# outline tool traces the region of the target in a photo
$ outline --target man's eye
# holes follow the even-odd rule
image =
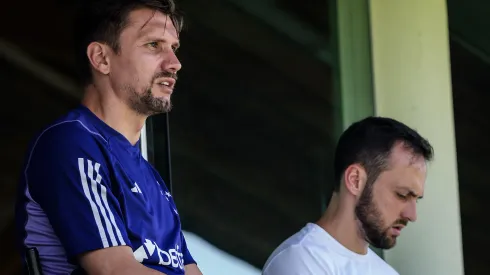
[[[397,193],[397,196],[401,199],[406,200],[407,198],[408,197],[399,193]]]
[[[158,42],[151,42],[147,44],[150,48],[157,48],[158,46]]]

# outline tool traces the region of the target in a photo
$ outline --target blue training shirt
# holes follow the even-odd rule
[[[16,222],[20,233],[19,240],[23,257],[27,248],[34,247],[38,249],[44,274],[68,274],[78,272],[77,256],[84,252],[116,246],[126,245],[132,248],[135,258],[145,266],[171,275],[184,274],[184,265],[195,263],[187,247],[181,228],[179,216],[172,197],[158,173],[142,156],[139,147],[139,143],[133,146],[125,137],[102,121],[86,107],[81,106],[63,117],[47,128],[35,138],[28,151],[26,163],[22,174],[16,209]]]

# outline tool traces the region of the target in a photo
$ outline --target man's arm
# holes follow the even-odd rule
[[[185,266],[185,275],[202,275],[201,271],[199,269],[196,264],[189,264]]]
[[[84,254],[79,257],[80,266],[90,275],[131,275],[135,274],[142,275],[162,275],[163,273],[146,267],[140,263],[136,261],[131,248],[127,246],[120,246],[116,247],[112,247],[93,251]],[[188,273],[195,275],[202,273]],[[187,266],[186,268],[186,275],[187,275]]]

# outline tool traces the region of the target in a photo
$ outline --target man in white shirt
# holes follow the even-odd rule
[[[389,249],[395,246],[397,237],[408,223],[416,220],[416,202],[423,196],[427,170],[425,163],[433,158],[433,149],[429,142],[408,126],[390,118],[370,117],[353,124],[342,134],[336,148],[334,164],[334,190],[328,208],[320,219],[315,223],[308,223],[305,227],[282,243],[270,256],[263,269],[263,275],[397,275],[396,271],[370,249],[368,244],[383,249]]]

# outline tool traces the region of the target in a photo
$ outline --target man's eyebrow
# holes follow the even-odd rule
[[[411,196],[411,197],[419,199],[423,199],[423,196],[421,195],[416,194],[413,190],[410,189],[405,187],[401,187],[400,189],[406,192],[408,192],[407,196],[408,195]]]
[[[423,196],[420,196],[418,195],[414,192],[413,191],[409,191],[409,195],[420,200],[423,199]]]
[[[163,37],[163,35],[159,35],[153,34],[157,32],[156,31],[154,28],[147,28],[144,30],[140,30],[138,33],[138,38],[144,37],[147,36],[152,36],[159,37],[157,36]]]
[[[166,25],[164,25],[158,22],[151,22],[147,21],[142,27],[141,26],[138,32],[138,37],[141,37],[146,36],[152,33],[153,32],[155,32],[155,28],[159,27],[157,28],[163,27],[164,29],[163,34],[165,34],[167,30],[166,27]]]
[[[143,35],[139,38],[144,38],[148,40],[161,42],[164,43],[168,42],[168,39],[154,35],[148,34],[150,35]],[[179,40],[178,40],[173,43],[172,42],[172,47],[176,49],[178,49],[181,45]]]

